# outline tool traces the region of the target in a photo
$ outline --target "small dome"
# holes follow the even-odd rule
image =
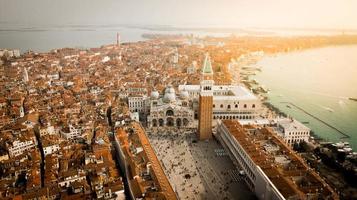
[[[154,99],[158,99],[159,97],[159,92],[155,90],[154,89],[151,93],[151,98]]]
[[[186,99],[189,98],[189,94],[188,91],[184,90],[180,92],[180,96],[182,99]]]

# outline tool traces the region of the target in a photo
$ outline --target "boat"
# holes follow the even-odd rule
[[[357,98],[349,97],[349,100],[356,101],[357,101]]]
[[[330,112],[334,112],[334,110],[330,108],[325,108],[326,110]]]
[[[323,106],[321,106],[322,108],[330,112],[334,112],[335,111],[331,108]]]

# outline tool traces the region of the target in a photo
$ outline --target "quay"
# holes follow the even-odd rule
[[[344,135],[339,139],[345,139],[350,138],[350,136],[337,128],[330,124],[326,122],[312,114],[307,111],[299,106],[298,106],[295,104],[291,102],[279,102],[282,103],[289,104],[300,110],[306,114],[312,117],[325,125],[341,134],[342,135]]]

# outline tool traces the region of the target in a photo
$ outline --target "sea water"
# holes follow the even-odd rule
[[[357,45],[350,45],[348,46],[333,46],[280,54],[272,56],[267,56],[258,62],[257,66],[262,68],[262,72],[259,72],[254,78],[262,85],[270,89],[268,95],[268,101],[280,110],[306,124],[318,136],[328,141],[336,142],[341,140],[350,142],[353,149],[357,151],[357,101],[348,100],[349,97],[357,98]],[[346,139],[341,139],[342,135],[337,131],[318,120],[305,113],[301,109],[334,127],[351,137]],[[288,103],[296,104],[300,109]]]

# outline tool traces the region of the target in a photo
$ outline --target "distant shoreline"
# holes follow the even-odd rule
[[[115,43],[116,33],[120,33],[122,37],[123,42],[134,42],[145,41],[146,38],[142,37],[143,34],[148,35],[188,35],[203,37],[228,37],[232,36],[243,37],[307,37],[330,36],[338,36],[344,34],[349,35],[350,33],[357,35],[357,30],[351,29],[346,30],[334,29],[291,29],[273,28],[269,29],[263,28],[254,28],[200,27],[189,27],[150,25],[130,25],[122,24],[82,25],[75,24],[61,25],[50,25],[46,26],[36,25],[11,25],[4,23],[0,29],[0,49],[18,49],[24,52],[29,50],[41,53],[45,53],[54,49],[67,48],[65,47],[75,48],[79,47],[88,48],[95,48],[103,45]]]

